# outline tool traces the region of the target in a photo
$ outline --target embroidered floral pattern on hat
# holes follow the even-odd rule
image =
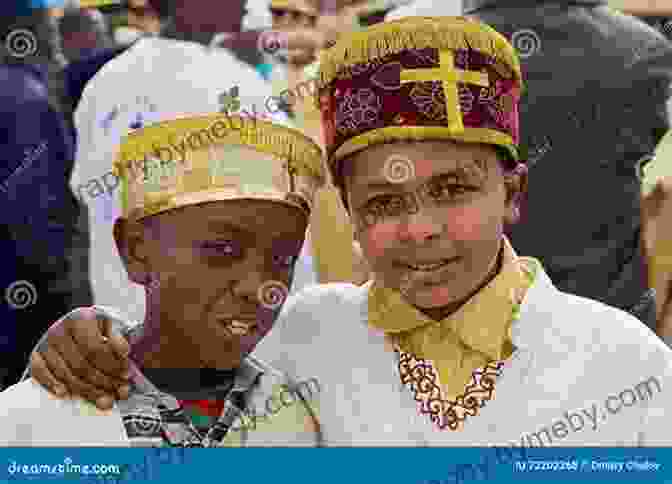
[[[431,361],[416,358],[413,354],[396,349],[400,356],[399,363],[399,369],[401,380],[412,392],[420,413],[428,416],[437,429],[457,431],[461,429],[465,420],[469,417],[477,416],[480,409],[484,407],[486,403],[494,398],[495,380],[501,375],[504,362],[491,362],[484,368],[476,369],[463,394],[458,396],[455,400],[448,400],[444,395],[441,389],[437,371]]]
[[[435,121],[446,120],[445,97],[442,86],[440,82],[427,82],[414,85],[412,89],[410,95],[413,102],[424,115],[428,118]]]
[[[371,145],[391,142],[428,139],[495,144],[504,147],[515,161],[519,159],[518,102],[523,84],[519,61],[515,50],[505,38],[483,23],[459,17],[411,17],[369,27],[363,31],[344,36],[331,48],[324,51],[320,59],[320,96],[329,96],[330,100],[320,102],[328,162],[336,181],[340,172],[339,163],[348,156]],[[367,97],[377,99],[372,105],[377,113],[375,119],[370,110],[360,111],[353,107],[352,94],[366,89]],[[481,87],[493,87],[492,92],[486,91],[480,101]]]
[[[392,63],[387,63],[380,67],[371,77],[371,81],[373,85],[381,89],[390,91],[394,90],[398,90],[401,88],[400,77],[400,73],[403,68],[402,64],[398,62],[390,62]]]
[[[339,104],[336,116],[336,126],[338,131],[344,133],[361,130],[368,125],[374,124],[378,119],[380,113],[381,105],[380,99],[371,89],[363,88],[353,92],[349,90],[344,95],[343,102]]]
[[[475,97],[472,91],[463,86],[459,86],[458,92],[460,105],[462,111],[465,115],[470,113],[472,111]]]

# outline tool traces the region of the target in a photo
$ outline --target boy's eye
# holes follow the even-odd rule
[[[239,245],[233,241],[229,240],[225,240],[223,241],[213,241],[205,242],[202,246],[203,249],[210,254],[214,255],[236,257],[241,255],[242,251]]]
[[[372,215],[381,217],[388,216],[393,216],[402,214],[406,205],[404,198],[399,195],[388,195],[382,196],[374,197],[365,204],[363,208],[364,213],[368,216]]]
[[[476,188],[464,185],[455,184],[454,180],[439,180],[428,183],[426,187],[426,192],[429,197],[436,200],[442,200],[453,199],[458,196],[474,191]]]

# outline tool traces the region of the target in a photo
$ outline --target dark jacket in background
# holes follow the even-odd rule
[[[0,65],[0,221],[0,270],[2,286],[0,290],[0,332],[6,336],[0,338],[0,369],[6,384],[17,380],[34,345],[50,324],[71,308],[92,303],[90,283],[88,279],[88,262],[80,260],[89,253],[73,250],[77,239],[86,238],[78,226],[79,208],[69,186],[69,182],[74,156],[74,140],[62,114],[50,103],[44,72],[34,65]],[[22,295],[16,294],[19,306],[32,302],[24,307],[13,307],[5,294],[6,288],[16,281],[26,281]]]
[[[644,22],[658,30],[669,39],[672,40],[672,18],[662,17],[640,17]]]
[[[666,105],[672,80],[672,44],[657,31],[635,18],[618,13],[600,1],[496,0],[465,0],[465,13],[478,18],[509,38],[519,51],[527,90],[521,104],[521,143],[527,152],[530,165],[529,192],[521,223],[511,229],[512,243],[518,252],[541,260],[555,284],[562,290],[597,300],[632,312],[655,330],[655,310],[652,299],[645,304],[638,304],[647,290],[646,273],[640,242],[640,185],[635,168],[639,160],[652,153],[670,126]]]

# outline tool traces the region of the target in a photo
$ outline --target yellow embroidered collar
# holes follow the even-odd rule
[[[504,239],[501,269],[494,279],[470,299],[455,313],[440,321],[434,321],[406,302],[398,291],[387,289],[374,281],[369,292],[369,325],[386,333],[388,340],[403,355],[410,354],[412,359],[429,361],[438,372],[442,400],[454,400],[463,393],[471,380],[475,370],[486,367],[490,363],[508,358],[513,351],[510,335],[511,322],[516,317],[519,306],[534,277],[534,259],[518,258],[508,240]]]

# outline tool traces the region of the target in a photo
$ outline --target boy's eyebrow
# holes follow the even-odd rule
[[[236,236],[247,238],[256,238],[263,230],[264,238],[281,241],[286,240],[294,235],[293,232],[281,229],[273,231],[263,227],[263,223],[257,218],[252,215],[244,217],[242,223],[236,223],[226,219],[208,219],[207,224],[207,228],[213,232],[232,233]]]
[[[461,179],[472,179],[476,176],[479,177],[483,176],[485,168],[483,162],[473,161],[433,174],[428,180],[439,177],[447,177]],[[391,189],[397,191],[403,191],[403,183],[392,183],[388,181],[378,180],[372,180],[365,185],[365,189],[373,191],[380,190],[387,190]],[[480,171],[483,173],[478,173]]]
[[[239,235],[249,235],[250,231],[244,227],[238,224],[236,224],[227,219],[219,219],[207,218],[207,228],[214,231],[219,232],[231,232],[235,233]]]
[[[373,181],[366,184],[366,189],[371,191],[380,190],[392,189],[398,191],[403,191],[403,184],[397,183],[393,183],[385,181]]]

